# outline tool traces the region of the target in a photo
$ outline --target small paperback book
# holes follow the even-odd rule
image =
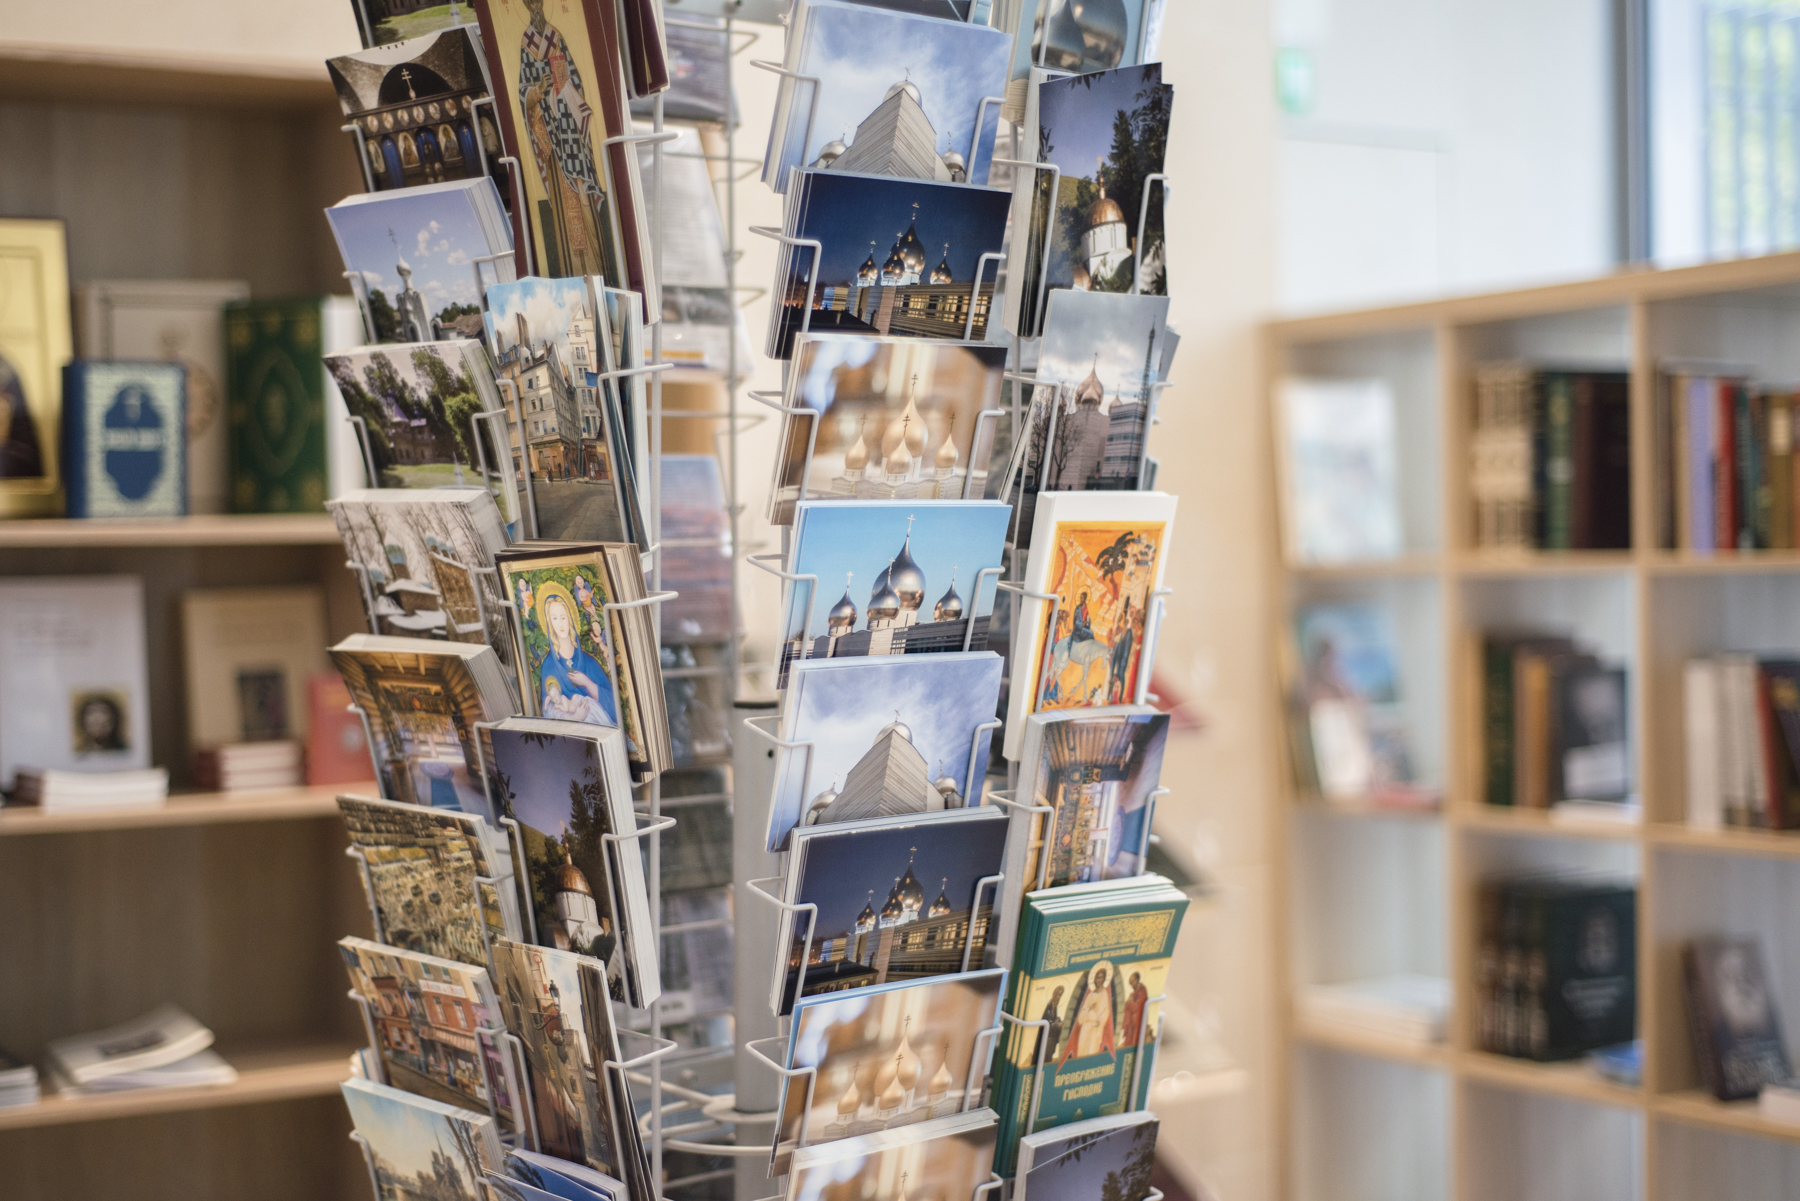
[[[659,996],[659,971],[641,854],[635,841],[610,841],[606,836],[630,835],[636,828],[629,769],[619,730],[544,718],[508,718],[488,732],[491,791],[497,815],[514,822],[531,913],[528,925],[538,944],[591,957],[605,966],[609,996],[643,1009]]]
[[[1754,1097],[1765,1085],[1786,1083],[1792,1073],[1781,1034],[1779,1015],[1759,944],[1753,941],[1712,939],[1693,942],[1683,950],[1683,966],[1687,985],[1689,1017],[1701,1079],[1709,1091],[1722,1102]]]
[[[797,987],[802,997],[962,973],[984,965],[993,912],[998,899],[1008,822],[999,808],[985,806],[932,814],[809,827],[794,832],[784,898],[788,905],[815,905],[817,916],[809,921],[785,912],[777,941],[782,959],[772,984],[771,1006],[781,1015],[791,1011]]]
[[[236,1072],[212,1050],[213,1032],[174,1005],[164,1005],[143,1017],[103,1031],[51,1041],[46,1050],[59,1093],[70,1095],[161,1087],[228,1084],[236,1080]]]
[[[67,517],[79,518],[179,517],[188,513],[186,368],[174,362],[80,360],[68,363],[63,370],[63,467]]]
[[[489,1114],[417,1095],[370,1080],[351,1078],[340,1085],[356,1132],[365,1141],[373,1173],[384,1182],[383,1195],[429,1197],[437,1201],[481,1201],[488,1196],[487,1173],[501,1170],[503,1150],[497,1123]]]
[[[357,633],[331,648],[332,659],[368,723],[384,798],[420,805],[491,817],[481,775],[475,723],[494,722],[513,715],[512,690],[496,655],[487,645]]]
[[[504,838],[478,816],[355,796],[336,798],[357,858],[368,866],[363,880],[377,924],[377,940],[389,945],[478,966],[486,963],[485,943],[517,933],[518,917],[512,891],[510,852]]]
[[[502,1028],[497,1001],[486,969],[349,936],[338,943],[353,990],[366,1006],[386,1084],[432,1099],[473,1109],[486,1109],[490,1102],[506,1126],[516,1128],[518,1085],[512,1056],[495,1035]]]
[[[1020,1140],[1014,1201],[1093,1201],[1094,1197],[1114,1201],[1143,1201],[1150,1193],[1159,1123],[1154,1113],[1136,1112],[1094,1118],[1027,1135]]]
[[[851,1138],[960,1113],[978,1102],[993,1041],[1005,971],[998,968],[916,982],[898,982],[841,996],[829,994],[806,998],[796,1005],[789,1035],[787,1067],[814,1069],[814,1076],[785,1078],[780,1121],[769,1175],[786,1175],[794,1148]]]
[[[996,1148],[995,1114],[984,1108],[916,1124],[905,1125],[871,1134],[800,1148],[793,1153],[785,1201],[834,1201],[839,1197],[973,1198],[977,1187],[991,1180]]]
[[[803,660],[790,665],[789,692],[781,714],[780,738],[790,746],[778,758],[767,843],[770,850],[783,849],[795,827],[958,809],[979,799],[988,761],[1003,664],[990,650],[919,655],[887,655]]]

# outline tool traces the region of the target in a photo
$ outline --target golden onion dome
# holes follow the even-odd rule
[[[1104,188],[1102,188],[1102,195],[1088,209],[1087,217],[1089,228],[1096,228],[1105,224],[1123,224],[1125,219],[1122,209],[1116,201],[1104,194]]]
[[[948,1067],[948,1043],[945,1043],[939,1067],[930,1080],[927,1093],[932,1097],[940,1097],[946,1094],[953,1085],[954,1079]]]
[[[885,468],[888,474],[904,476],[910,472],[912,462],[912,458],[903,444],[894,450],[886,459]]]
[[[952,430],[947,423],[944,439],[935,455],[935,465],[939,470],[948,471],[955,468],[959,460],[959,452],[952,437]]]
[[[861,1104],[861,1097],[856,1085],[854,1072],[852,1073],[849,1086],[839,1098],[836,1108],[838,1115],[843,1118],[848,1118],[857,1112]]]
[[[1097,376],[1097,355],[1095,362],[1089,373],[1076,388],[1074,395],[1075,402],[1079,405],[1100,405],[1104,398],[1104,388]]]
[[[859,425],[857,439],[846,454],[845,461],[846,469],[850,471],[859,471],[865,468],[870,457],[864,436],[867,419],[865,417]]]
[[[593,896],[592,889],[584,874],[570,861],[566,860],[557,870],[557,884],[559,892],[574,892]]]
[[[904,1034],[896,1055],[897,1061],[896,1081],[904,1090],[910,1090],[915,1087],[922,1073],[922,1064],[917,1054],[911,1048],[908,1040]]]

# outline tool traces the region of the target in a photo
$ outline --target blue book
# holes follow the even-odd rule
[[[173,362],[76,360],[64,367],[63,458],[67,516],[82,518],[177,517],[187,513],[186,369]]]

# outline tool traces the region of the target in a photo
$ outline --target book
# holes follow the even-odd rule
[[[148,671],[146,654],[144,585],[138,576],[91,576],[0,579],[0,786],[11,788],[15,773],[22,770],[101,773],[149,769],[151,765]]]
[[[210,1046],[167,1065],[112,1074],[88,1083],[75,1083],[54,1063],[50,1070],[50,1078],[59,1097],[83,1097],[130,1091],[166,1088],[185,1088],[228,1085],[236,1082],[239,1074]]]
[[[1543,1061],[1576,1059],[1598,1049],[1631,1041],[1636,1035],[1635,889],[1632,885],[1554,877],[1529,877],[1485,882],[1478,903],[1482,929],[1477,979],[1481,1048],[1495,1053]]]
[[[1395,403],[1391,388],[1385,381],[1291,377],[1282,381],[1280,398],[1283,439],[1283,506],[1287,556],[1298,563],[1338,563],[1396,558],[1405,550],[1399,501]]]
[[[992,275],[976,280],[981,256],[1000,253],[1004,244],[1009,196],[1003,191],[970,184],[852,174],[820,168],[794,171],[783,232],[791,240],[819,240],[822,250],[815,264],[813,248],[784,245],[778,255],[766,351],[774,359],[790,360],[795,339],[802,331],[868,333],[959,342],[990,341],[989,318],[995,287]],[[881,267],[874,261],[889,230],[899,230]],[[928,258],[941,258],[934,269]]]
[[[1529,364],[1509,360],[1475,365],[1475,409],[1470,438],[1470,493],[1475,505],[1475,546],[1521,548],[1532,546],[1535,517],[1531,475],[1531,414],[1532,370]]]
[[[230,303],[225,308],[225,362],[224,381],[229,509],[233,513],[317,512],[327,499],[365,484],[360,448],[343,403],[324,365],[323,355],[364,341],[361,319],[351,298],[329,296]]]
[[[1296,989],[1295,1010],[1298,1019],[1314,1027],[1327,1027],[1419,1044],[1435,1044],[1443,1041],[1452,997],[1448,979],[1407,973],[1332,984],[1307,984]]]
[[[1630,549],[1630,464],[1631,442],[1627,372],[1537,366],[1520,360],[1478,363],[1475,373],[1475,409],[1470,451],[1475,546],[1482,548],[1561,550]],[[1672,427],[1664,423],[1652,454],[1673,471]]]
[[[1624,667],[1573,664],[1553,677],[1551,702],[1555,709],[1553,765],[1554,801],[1625,801],[1631,797],[1631,779],[1628,740],[1626,671]]]
[[[1783,1042],[1776,999],[1765,971],[1761,947],[1754,941],[1703,938],[1683,946],[1682,963],[1696,1062],[1705,1088],[1722,1102],[1754,1098],[1765,1085],[1781,1085],[1792,1076]]]
[[[96,772],[20,768],[15,777],[12,804],[24,806],[37,806],[48,811],[133,806],[160,806],[166,801],[168,793],[168,772],[161,768]]]
[[[816,906],[816,916],[804,919],[784,909],[776,941],[780,961],[771,981],[771,1007],[782,1016],[801,998],[824,993],[835,994],[896,981],[955,975],[983,966],[1000,890],[1008,823],[1005,814],[991,805],[950,811],[808,827],[794,832],[783,898],[789,906]]]
[[[57,516],[60,490],[61,369],[71,356],[69,273],[65,225],[60,219],[0,218],[0,253],[20,277],[36,281],[32,287],[19,289],[0,334],[0,519]]]
[[[352,989],[366,1007],[382,1069],[382,1083],[438,1101],[479,1111],[492,1105],[505,1127],[519,1128],[518,1083],[511,1053],[496,1036],[502,1029],[497,998],[485,968],[348,936],[337,943]]]
[[[1726,823],[1721,782],[1721,744],[1725,736],[1720,727],[1718,664],[1706,659],[1690,659],[1683,666],[1683,716],[1685,740],[1686,817],[1689,825],[1701,829],[1718,829]]]
[[[508,256],[514,249],[512,224],[492,179],[485,176],[421,184],[396,191],[365,192],[349,196],[324,210],[362,309],[367,333],[342,348],[368,343],[418,343],[466,336],[471,324],[457,325],[459,318],[481,314],[484,281],[514,279],[514,261]]]
[[[494,367],[478,338],[454,338],[440,341],[365,347],[325,357],[325,363],[364,444],[376,488],[486,487],[494,498],[509,532],[521,535],[523,510],[506,434],[497,433],[489,416],[502,414],[501,429],[507,430],[512,419],[497,384]]]
[[[315,785],[374,782],[375,774],[364,726],[358,714],[349,710],[353,700],[341,677],[333,670],[315,674],[308,679],[308,737],[305,756],[307,784]]]
[[[181,623],[187,704],[187,743],[195,751],[232,744],[291,739],[303,741],[308,737],[311,708],[307,691],[311,678],[328,670],[324,590],[316,586],[189,590],[181,595]]]
[[[657,951],[639,845],[634,841],[608,842],[606,835],[629,836],[637,830],[623,737],[619,731],[565,720],[507,717],[486,733],[490,791],[497,816],[513,823],[524,873],[521,895],[528,905],[533,942],[588,956],[605,966],[609,996],[644,1009],[660,992]]]
[[[1414,781],[1407,717],[1399,682],[1397,640],[1390,611],[1380,604],[1344,602],[1309,605],[1296,613],[1296,651],[1300,666],[1297,707],[1303,707],[1320,795],[1328,799],[1357,801],[1391,791],[1407,791]]]
[[[108,280],[87,282],[75,288],[76,352],[81,358],[155,360],[179,363],[186,372],[186,411],[187,512],[197,514],[224,513],[228,508],[228,454],[224,383],[226,366],[224,308],[229,304],[250,299],[249,283],[241,280]]]
[[[478,28],[471,23],[419,34],[396,43],[376,44],[365,41],[366,49],[326,60],[326,67],[344,115],[357,134],[363,158],[362,171],[371,191],[393,190],[421,184],[490,175],[504,204],[511,206],[511,183],[502,157]]]
[[[860,990],[846,996],[828,994],[802,999],[795,1008],[783,1062],[788,1069],[812,1069],[812,1075],[784,1077],[769,1176],[786,1176],[795,1148],[852,1138],[960,1113],[980,1101],[992,1029],[996,1024],[1005,970],[997,968],[917,982],[902,981]]]
[[[332,659],[354,700],[367,718],[383,796],[387,799],[491,817],[480,769],[476,722],[496,722],[513,714],[512,693],[498,659],[486,645],[357,633],[330,648]]]
[[[356,859],[368,868],[361,874],[379,942],[480,967],[488,963],[487,947],[495,939],[514,937],[520,932],[509,842],[478,816],[344,794],[336,799]]]
[[[1188,897],[1159,876],[1145,875],[1133,879],[1027,893],[1014,966],[1007,985],[1005,1011],[1029,1025],[1010,1024],[996,1057],[992,1103],[1000,1119],[995,1171],[1010,1175],[1015,1169],[1019,1138],[1028,1131],[1041,1132],[1094,1116],[1142,1109],[1152,1077],[1149,1063],[1159,1042],[1160,1004],[1151,999],[1162,995]]]
[[[277,740],[219,745],[197,751],[194,757],[194,785],[205,791],[229,792],[249,789],[298,787],[304,779],[304,753],[300,743],[290,740]]]
[[[913,1197],[972,1197],[977,1187],[990,1181],[995,1165],[996,1120],[993,1111],[983,1108],[939,1119],[795,1150],[785,1200],[796,1201],[826,1196],[828,1185],[851,1197],[875,1197],[884,1183],[893,1180],[898,1194]]]
[[[213,1032],[176,1006],[167,1003],[140,1017],[100,1031],[53,1040],[47,1044],[46,1053],[53,1066],[77,1085],[90,1085],[118,1075],[168,1067],[212,1046]]]
[[[1008,30],[833,0],[804,0],[790,18],[785,67],[801,78],[782,78],[761,179],[777,193],[789,192],[796,171],[809,166],[835,171],[937,181],[987,183],[999,117],[997,106],[982,106],[981,98],[1003,95],[1012,47]],[[871,70],[867,50],[873,45],[906,46],[908,69],[897,79],[894,71]]]
[[[488,1172],[499,1172],[504,1154],[496,1120],[487,1113],[417,1095],[370,1080],[350,1078],[340,1086],[356,1132],[365,1142],[373,1173],[410,1191],[439,1197],[477,1198],[486,1194]]]
[[[34,1105],[40,1100],[41,1093],[39,1075],[36,1067],[19,1059],[0,1047],[0,1109]]]
[[[1781,830],[1800,826],[1800,661],[1783,657],[1724,654],[1687,660],[1683,670],[1683,714],[1689,823],[1706,829],[1726,826]]]
[[[979,801],[989,759],[1002,662],[991,650],[934,654],[803,660],[791,665],[788,696],[781,713],[779,731],[784,746],[778,750],[768,833],[768,850],[784,849],[795,828],[872,818],[955,810]]]
[[[998,417],[1006,355],[1004,349],[965,342],[948,343],[856,333],[808,333],[797,337],[771,493],[769,520],[778,526],[791,524],[799,500],[943,500],[980,497],[986,488],[993,436],[993,417]]]
[[[1019,608],[1006,719],[1005,755],[1012,760],[1019,757],[1025,720],[1033,712],[1137,702],[1141,675],[1147,680],[1148,610],[1162,582],[1177,499],[1164,493],[1044,493],[1039,499],[1024,577],[1026,597]],[[1035,591],[1057,597],[1053,616],[1051,603],[1028,596]]]
[[[1027,1135],[1020,1140],[1013,1201],[1085,1201],[1097,1197],[1127,1201],[1143,1201],[1151,1193],[1159,1122],[1154,1113],[1140,1112],[1094,1118]]]

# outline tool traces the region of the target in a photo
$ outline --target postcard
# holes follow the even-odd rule
[[[1011,73],[1014,82],[1025,80],[1032,65],[1079,76],[1137,64],[1158,62],[1161,18],[1165,0],[1106,0],[1098,4],[1078,0],[1024,0],[1019,6]]]
[[[980,727],[995,720],[1002,664],[999,656],[989,651],[955,652],[927,655],[810,659],[792,663],[780,727],[782,742],[812,745],[785,751],[779,761],[770,817],[769,850],[783,849],[796,826],[957,809],[979,801],[993,731]]]
[[[475,734],[478,722],[496,722],[513,714],[510,686],[494,652],[485,645],[437,640],[357,634],[330,648],[332,660],[369,725],[372,753],[386,799],[491,817],[481,777]]]
[[[535,942],[591,957],[605,965],[609,996],[642,1009],[658,996],[659,980],[642,860],[635,843],[609,844],[603,836],[636,831],[629,770],[622,734],[582,723],[511,717],[489,731],[490,784],[498,813],[517,822],[518,852],[526,870]]]
[[[625,1186],[622,1182],[580,1164],[519,1148],[510,1148],[507,1153],[507,1173],[516,1181],[524,1184],[542,1195],[569,1201],[627,1201]]]
[[[66,234],[62,220],[0,218],[0,296],[16,298],[0,328],[0,518],[55,516],[60,483],[58,450],[61,421],[62,366],[71,358],[72,348]]]
[[[1034,712],[1136,702],[1152,593],[1161,586],[1177,498],[1163,493],[1049,493],[1039,497],[1025,579],[1026,590],[1056,595],[1053,626],[1050,602],[1028,598],[1021,606],[1015,642],[1005,744],[1008,758],[1019,759],[1026,718]]]
[[[510,1090],[505,1087],[509,1055],[491,1034],[501,1026],[497,1002],[486,969],[349,936],[338,943],[353,990],[366,1002],[373,1035],[389,1085],[439,1101],[480,1110],[492,1103],[505,1125],[516,1125]]]
[[[415,0],[350,0],[364,47],[370,48],[410,40],[420,40],[434,33],[463,26],[475,30],[475,11],[465,2],[460,4],[453,0],[443,3],[420,3]]]
[[[517,925],[505,895],[513,872],[507,854],[494,845],[495,836],[479,817],[354,796],[336,798],[352,844],[368,867],[364,881],[378,926],[377,938],[386,945],[479,966],[487,962],[482,924],[488,938],[504,938]],[[506,881],[505,888],[477,882],[477,878]]]
[[[772,1004],[781,1015],[790,1011],[804,963],[804,996],[960,973],[983,965],[998,884],[982,882],[1002,872],[1008,822],[997,807],[974,807],[945,813],[862,822],[839,829],[823,826],[796,832],[786,887],[788,904],[818,906],[808,949],[806,920],[786,914],[777,944],[785,948],[785,969],[773,983]],[[893,881],[884,894],[878,884]]]
[[[818,240],[824,252],[817,256],[811,247],[785,247],[779,259],[767,352],[772,358],[787,360],[804,323],[811,331],[887,335],[955,341],[989,341],[989,315],[998,263],[989,260],[978,285],[975,273],[984,255],[1000,253],[1004,241],[1010,197],[1006,192],[978,186],[814,170],[796,171],[785,232],[792,238]],[[879,243],[891,241],[890,249],[882,253]]]
[[[801,502],[798,506],[788,572],[816,577],[817,582],[789,582],[784,599],[783,636],[778,687],[785,687],[789,665],[799,660],[959,651],[985,647],[996,577],[982,578],[981,571],[1000,567],[1010,510],[996,501],[950,501]],[[842,579],[842,597],[832,601]]]
[[[1013,544],[1029,548],[1038,493],[1054,491],[1135,491],[1145,487],[1147,433],[1158,402],[1156,383],[1165,378],[1168,298],[1059,290],[1050,294],[1019,470],[1009,488],[1014,507]]]
[[[1013,44],[1007,31],[833,0],[816,0],[806,6],[796,73],[819,82],[796,81],[791,87],[780,146],[765,166],[764,178],[778,193],[787,190],[794,169],[805,167],[946,182],[987,182],[1000,104],[982,105],[984,98],[1004,96]],[[870,51],[872,46],[904,47],[904,51],[872,62]]]
[[[1025,157],[1060,168],[1059,177],[1043,170],[1014,190],[1012,217],[1014,231],[1008,268],[1009,287],[1006,304],[1007,328],[1031,337],[1041,329],[1046,288],[1118,293],[1166,294],[1166,260],[1161,186],[1151,183],[1146,204],[1145,178],[1162,172],[1173,89],[1161,82],[1161,65],[1154,63],[1068,78],[1035,82],[1026,128],[1036,128],[1036,144]],[[1058,180],[1056,196],[1050,194],[1053,179]]]
[[[507,526],[517,528],[521,507],[507,441],[482,415],[509,412],[494,382],[494,367],[481,343],[473,338],[371,347],[325,356],[325,363],[352,417],[361,418],[366,450],[376,472],[375,487],[421,489],[448,486],[487,486]]]
[[[1090,1201],[1094,1197],[1144,1198],[1150,1193],[1159,1123],[1153,1112],[1143,1111],[1084,1120],[1026,1136],[1020,1140],[1015,1201]]]
[[[510,204],[511,183],[507,176],[493,107],[483,103],[490,95],[477,26],[468,23],[326,60],[326,65],[345,117],[357,128],[366,158],[364,170],[372,192],[491,174],[503,203]],[[383,0],[362,0],[373,9]]]
[[[784,418],[769,515],[775,525],[789,524],[799,499],[952,499],[983,494],[1007,356],[1004,348],[851,334],[805,334],[796,340],[787,406],[811,410],[807,415],[788,413]]]
[[[996,1118],[991,1110],[983,1109],[866,1136],[798,1149],[794,1155],[785,1201],[836,1201],[840,1198],[973,1198],[975,1189],[991,1179],[996,1145]]]
[[[514,268],[510,258],[484,265],[478,260],[512,250],[511,235],[496,187],[484,177],[421,185],[396,192],[367,193],[348,197],[325,210],[347,272],[357,277],[375,342],[422,342],[469,335],[473,326],[458,319],[480,314],[483,280],[511,280]]]
[[[781,1121],[769,1175],[786,1175],[794,1147],[854,1137],[957,1113],[978,1102],[995,1034],[979,1037],[997,1025],[1004,969],[997,969],[805,999],[796,1005],[790,1034],[788,1068],[816,1068],[816,1076],[785,1078]]]
[[[500,572],[517,609],[515,661],[523,700],[530,715],[614,728],[621,727],[619,684],[615,674],[622,664],[623,648],[616,645],[615,631],[603,608],[615,599],[602,555],[595,550],[581,553],[499,561]]]
[[[340,1085],[356,1131],[366,1141],[374,1172],[384,1182],[383,1195],[431,1197],[436,1201],[480,1201],[487,1197],[486,1172],[500,1170],[503,1154],[497,1126],[492,1116],[359,1078],[350,1078]]]

